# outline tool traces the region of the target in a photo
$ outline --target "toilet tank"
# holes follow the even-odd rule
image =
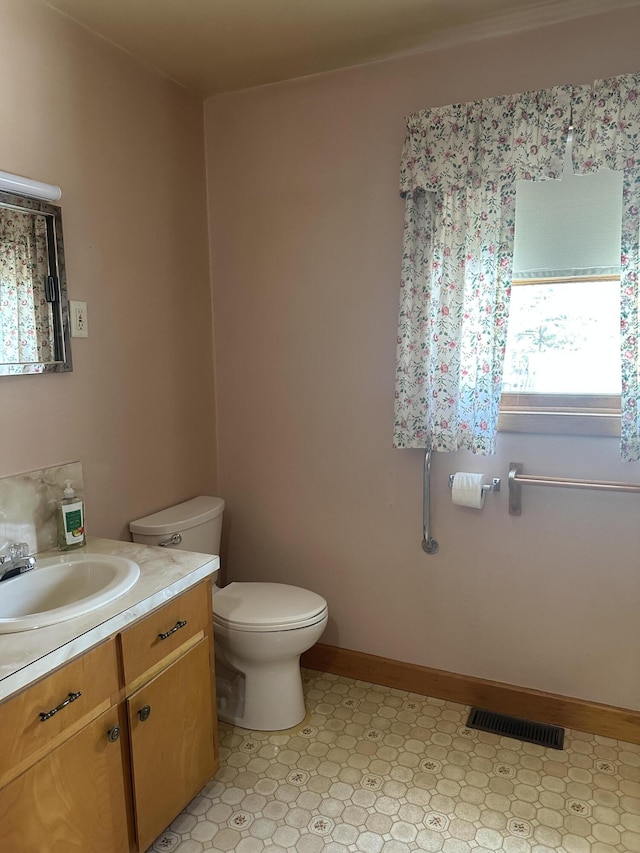
[[[223,513],[225,504],[222,498],[210,496],[201,496],[164,509],[140,519],[131,522],[129,528],[134,542],[149,545],[162,545],[166,547],[215,555],[219,555]]]

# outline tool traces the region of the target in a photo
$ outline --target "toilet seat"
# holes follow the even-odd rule
[[[287,584],[242,582],[230,584],[214,594],[213,608],[214,612],[214,624],[238,631],[263,632],[285,631],[308,627],[325,619],[327,614],[327,603],[319,594]]]

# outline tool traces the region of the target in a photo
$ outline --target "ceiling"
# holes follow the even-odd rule
[[[598,13],[640,5],[640,0],[47,0],[46,4],[62,12],[100,36],[188,88],[204,96],[271,83],[360,64],[474,38],[503,34]]]

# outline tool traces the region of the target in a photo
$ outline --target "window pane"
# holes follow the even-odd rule
[[[620,394],[619,281],[555,282],[551,284],[516,285],[512,289],[508,334],[502,390],[506,393],[524,392],[546,394]]]

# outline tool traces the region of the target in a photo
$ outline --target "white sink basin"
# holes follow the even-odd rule
[[[130,589],[138,580],[140,572],[138,564],[125,558],[105,554],[71,553],[39,560],[33,570],[0,583],[0,634],[24,631],[57,623],[85,614],[113,601]]]

